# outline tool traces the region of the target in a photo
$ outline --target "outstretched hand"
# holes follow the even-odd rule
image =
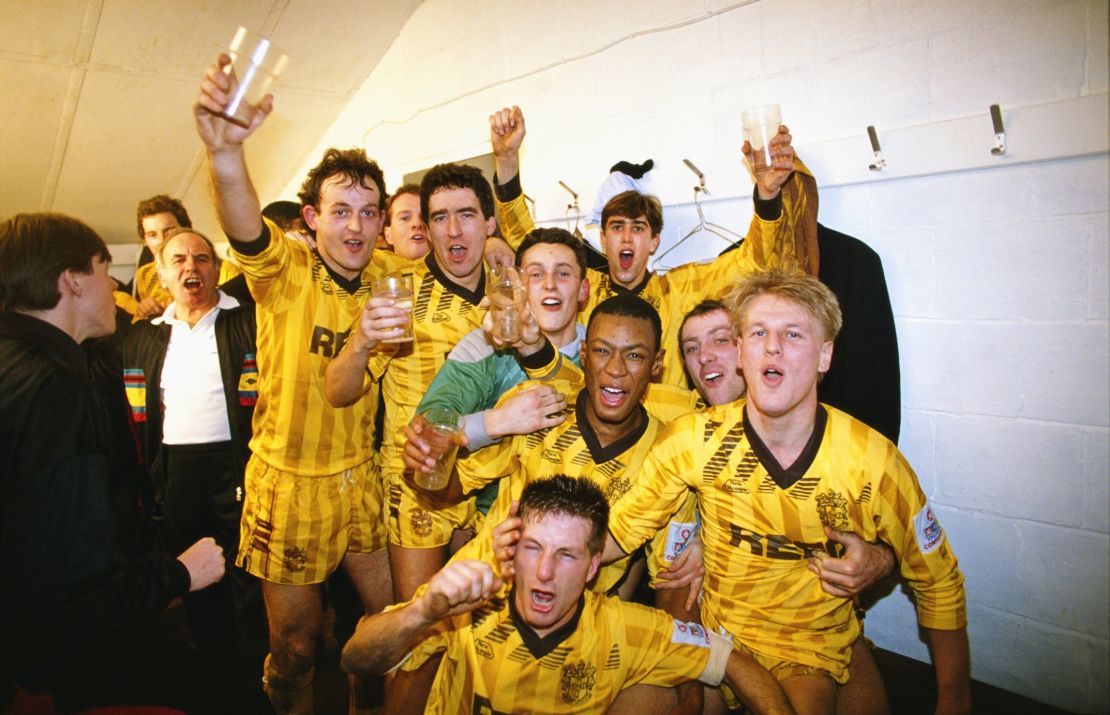
[[[230,55],[223,53],[218,56],[215,64],[208,67],[194,104],[194,116],[198,133],[209,152],[216,153],[222,150],[240,146],[261,125],[272,110],[273,98],[271,94],[266,94],[256,107],[248,107],[249,117],[248,125],[244,127],[230,121],[222,116],[229,102],[234,78]]]

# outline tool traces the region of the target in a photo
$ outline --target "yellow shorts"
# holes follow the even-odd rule
[[[668,524],[658,531],[650,543],[647,556],[647,563],[651,587],[656,588],[659,582],[658,573],[668,567],[682,552],[693,537],[697,526],[697,501],[694,492],[688,491],[683,503],[671,518]]]
[[[430,503],[403,481],[402,475],[395,470],[384,476],[389,489],[388,530],[389,543],[408,548],[433,548],[448,545],[455,529],[475,529],[481,514],[477,511],[474,498],[469,498],[457,505],[442,509]]]
[[[843,686],[848,682],[848,671],[846,667],[843,682],[838,682],[828,670],[815,666],[777,659],[756,653],[733,639],[734,650],[750,656],[780,682],[793,677],[811,675],[822,676],[829,679],[836,685]],[[718,689],[730,710],[741,708],[743,704],[727,684],[722,682]]]
[[[245,468],[245,491],[237,564],[250,573],[271,582],[298,585],[320,583],[336,570],[347,552],[370,553],[385,547],[384,488],[371,461],[336,474],[323,476],[302,476],[281,472],[253,455]]]

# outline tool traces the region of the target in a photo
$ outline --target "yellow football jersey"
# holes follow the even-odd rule
[[[664,273],[648,272],[643,283],[630,291],[651,304],[659,313],[662,324],[662,345],[666,350],[661,382],[680,387],[687,387],[678,337],[679,329],[686,314],[702,300],[721,297],[740,278],[765,268],[797,269],[795,238],[795,228],[805,207],[804,192],[796,192],[804,200],[792,201],[788,197],[796,194],[784,192],[782,216],[776,221],[764,221],[754,214],[746,238],[740,247],[706,263],[689,263]],[[522,194],[509,202],[497,202],[498,218],[507,241],[515,248],[535,226]],[[585,324],[589,316],[599,303],[624,289],[613,284],[609,273],[588,269],[589,295],[579,314],[580,322]],[[809,175],[809,170],[796,159],[796,171]]]
[[[138,300],[143,300],[151,296],[164,306],[168,305],[173,299],[168,290],[161,285],[161,278],[157,269],[156,262],[152,261],[138,267],[135,272],[134,285]]]
[[[743,400],[689,414],[668,425],[654,446],[634,489],[613,508],[609,530],[623,549],[633,549],[653,535],[690,487],[697,492],[706,572],[701,615],[707,627],[724,629],[757,654],[825,669],[843,683],[851,647],[861,631],[850,600],[823,592],[818,577],[808,571],[807,560],[814,550],[836,551],[824,536],[823,525],[889,544],[898,556],[902,573],[916,593],[919,623],[928,628],[951,630],[967,625],[963,579],[952,551],[909,465],[893,443],[861,422],[833,408],[822,405],[812,440],[791,468],[782,469],[745,421]]]
[[[234,251],[257,304],[258,400],[254,415],[251,448],[254,455],[283,472],[309,476],[332,475],[370,460],[377,397],[365,398],[350,407],[334,408],[324,397],[326,365],[338,354],[370,291],[371,277],[396,268],[397,258],[391,253],[377,250],[357,281],[348,282],[331,274],[320,257],[303,244],[291,240],[267,219],[268,245],[255,255]]]
[[[643,418],[636,430],[603,448],[584,414],[585,390],[574,398],[568,397],[568,407],[562,424],[525,435],[515,435],[459,459],[456,466],[464,491],[475,491],[493,481],[504,477],[496,499],[490,508],[484,529],[461,550],[456,558],[470,558],[492,562],[491,529],[508,517],[511,502],[520,498],[525,485],[533,481],[561,474],[573,477],[587,477],[598,484],[611,506],[628,492],[660,428],[659,422],[643,411]],[[630,558],[626,557],[601,568],[591,589],[601,593],[607,593],[624,578]],[[502,401],[533,384],[525,382],[505,394]]]
[[[390,541],[408,547],[428,547],[446,544],[452,529],[465,523],[473,510],[472,505],[436,510],[426,507],[403,481],[404,463],[401,457],[405,441],[404,432],[424,394],[455,344],[465,335],[481,325],[485,312],[477,307],[485,292],[485,273],[475,291],[470,291],[452,282],[436,263],[432,253],[422,262],[415,263],[405,272],[411,272],[414,292],[413,323],[414,341],[401,344],[396,353],[375,354],[369,359],[368,372],[375,378],[381,378],[384,401],[386,407],[382,448],[382,473],[390,488]]]
[[[637,684],[672,686],[696,679],[713,686],[721,681],[731,646],[727,641],[714,636],[700,626],[677,621],[661,611],[588,592],[584,594],[577,612],[569,623],[542,638],[533,632],[514,610],[511,591],[507,587],[478,610],[451,618],[448,627],[419,644],[403,667],[414,670],[436,653],[444,653],[425,712],[494,715],[513,713],[605,713],[622,689]]]

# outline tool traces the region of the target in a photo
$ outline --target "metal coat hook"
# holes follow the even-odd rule
[[[578,225],[580,214],[578,199],[578,194],[573,190],[562,180],[558,180],[559,185],[571,195],[572,201],[568,203],[565,212],[568,228],[569,230],[569,215],[571,211],[575,211],[575,224],[572,233],[581,239],[582,234],[579,230]]]
[[[688,168],[699,178],[699,186],[694,187],[695,197],[695,202],[699,191],[709,197],[710,193],[705,184],[705,175],[688,159],[683,158],[683,161]]]
[[[872,171],[879,171],[886,167],[886,161],[882,153],[877,133],[874,126],[868,126],[867,131],[873,153],[872,160],[868,167]]]
[[[995,142],[994,146],[991,150],[991,154],[997,156],[1004,155],[1006,150],[1006,143],[1005,130],[999,104],[992,104],[989,108],[995,134]]]

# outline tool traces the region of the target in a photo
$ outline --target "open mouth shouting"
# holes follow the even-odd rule
[[[530,608],[537,613],[544,614],[548,614],[552,612],[555,602],[555,594],[549,590],[535,589],[530,590]]]
[[[635,256],[634,252],[629,249],[622,249],[618,255],[618,264],[622,270],[628,270],[632,268]]]
[[[601,403],[607,407],[615,409],[623,405],[628,396],[628,391],[614,386],[602,386],[598,392]]]

